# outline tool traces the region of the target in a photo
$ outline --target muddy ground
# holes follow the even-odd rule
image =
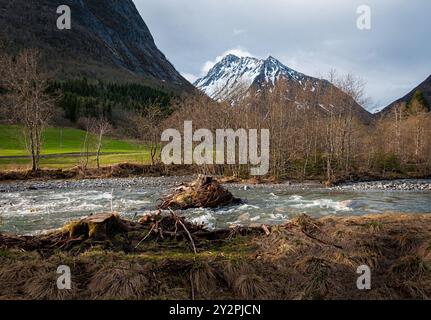
[[[200,226],[192,225],[176,216],[155,216],[142,218],[139,222],[124,221],[118,218],[119,226],[110,224],[100,235],[98,228],[86,227],[79,223],[71,224],[51,234],[33,237],[22,237],[0,234],[0,299],[364,299],[429,299],[431,295],[431,215],[413,215],[386,214],[377,216],[349,217],[328,217],[314,220],[306,216],[300,216],[284,225],[253,228],[235,228],[227,230],[207,231]],[[69,265],[72,275],[72,290],[58,290],[56,283],[59,276],[56,272],[59,265]],[[371,290],[357,290],[357,267],[366,264],[371,270]]]

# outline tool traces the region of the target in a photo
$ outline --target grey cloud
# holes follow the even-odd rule
[[[408,92],[431,74],[431,43],[428,38],[431,28],[431,2],[427,0],[367,0],[176,0],[134,0],[141,14],[152,32],[158,46],[181,73],[191,75],[199,76],[206,61],[213,61],[221,54],[231,49],[240,48],[262,58],[272,55],[278,58],[288,66],[313,76],[325,75],[332,67],[342,72],[351,72],[368,82],[367,90],[372,99],[379,107],[384,106]],[[372,19],[372,29],[368,31],[361,31],[356,28],[357,6],[367,4],[371,7]]]

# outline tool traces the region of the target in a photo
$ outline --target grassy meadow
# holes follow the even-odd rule
[[[70,168],[76,166],[82,160],[85,155],[84,141],[85,141],[86,132],[82,130],[69,128],[48,128],[44,131],[42,156],[49,156],[41,158],[41,168]],[[22,128],[14,125],[0,125],[0,171],[18,169],[25,169],[30,167],[31,161],[27,150]],[[148,148],[141,144],[131,141],[127,141],[108,137],[104,137],[102,148],[101,165],[110,165],[127,162],[132,163],[148,163],[150,158]],[[88,140],[89,152],[91,153],[96,151],[96,136],[90,135]],[[95,156],[89,156],[89,167],[96,166]]]

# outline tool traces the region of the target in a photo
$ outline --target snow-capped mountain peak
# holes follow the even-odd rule
[[[210,97],[219,101],[226,100],[234,100],[249,90],[251,86],[274,85],[281,78],[287,79],[302,84],[311,78],[284,65],[278,60],[271,56],[264,60],[251,57],[238,57],[232,54],[226,56],[211,69],[206,76],[197,80],[194,85]]]
[[[358,118],[366,123],[370,123],[372,115],[363,108],[350,96],[326,80],[314,78],[289,68],[275,58],[271,56],[264,60],[251,57],[238,57],[230,53],[211,68],[206,76],[196,81],[194,85],[210,97],[218,101],[226,101],[234,105],[239,101],[246,97],[256,89],[256,99],[265,95],[259,95],[267,89],[271,92],[280,80],[287,85],[285,95],[286,99],[294,102],[298,110],[313,108],[323,116],[335,113],[353,112]]]

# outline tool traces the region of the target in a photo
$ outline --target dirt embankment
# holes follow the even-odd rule
[[[123,220],[115,215],[108,214],[93,216],[66,226],[60,231],[38,237],[22,237],[0,234],[0,299],[234,299],[431,299],[431,215],[405,215],[393,214],[359,217],[328,217],[316,220],[306,216],[300,216],[284,225],[255,228],[233,228],[228,230],[208,231],[201,226],[189,224],[175,214],[146,216],[135,222]],[[58,290],[56,284],[59,275],[55,273],[59,265],[68,265],[72,273],[72,290]],[[371,290],[357,290],[357,267],[366,264],[371,270]]]
[[[194,175],[202,173],[202,167],[197,165],[164,165],[162,162],[154,165],[145,165],[126,163],[98,168],[86,168],[85,170],[79,167],[67,169],[42,169],[36,172],[22,170],[18,171],[0,171],[0,181],[47,180],[83,179],[123,178],[145,176],[175,176]],[[334,181],[327,182],[325,177],[321,176],[312,176],[305,179],[298,177],[291,177],[277,178],[272,176],[240,177],[232,176],[232,172],[222,165],[207,166],[204,171],[208,171],[212,175],[220,177],[220,182],[225,183],[244,183],[249,184],[272,183],[279,183],[288,181],[299,182],[310,181],[317,182],[328,187],[338,185],[349,182],[361,182],[387,180],[408,179],[431,179],[430,174],[419,174],[391,173],[383,175],[374,173],[365,172],[349,175],[337,177]]]
[[[115,178],[124,178],[140,176],[152,176],[189,175],[195,172],[191,166],[182,165],[166,166],[162,164],[152,165],[141,165],[124,163],[112,166],[97,168],[91,168],[83,169],[79,167],[68,169],[52,169],[40,170],[36,172],[28,171],[8,171],[0,172],[0,181],[13,181],[36,180],[52,180],[75,179],[92,179]]]

